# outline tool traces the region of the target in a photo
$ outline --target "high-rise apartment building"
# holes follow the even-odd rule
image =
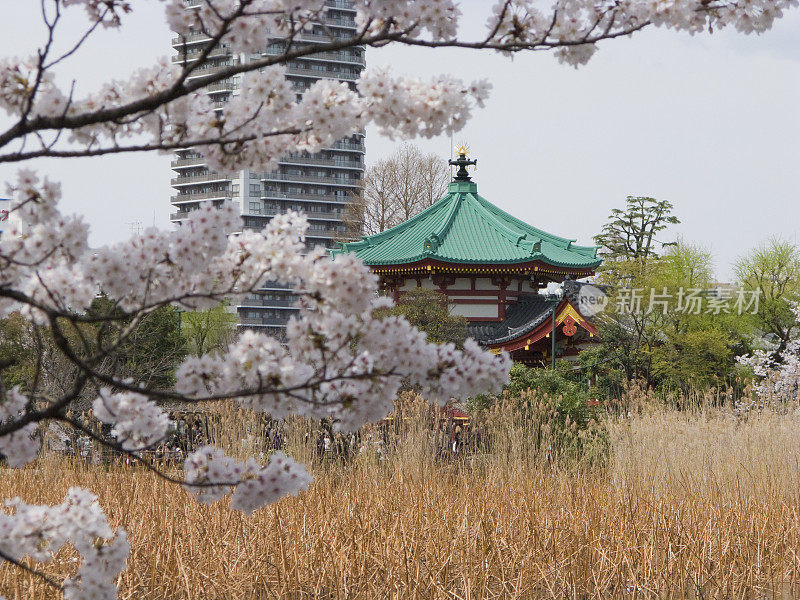
[[[290,210],[303,211],[309,218],[308,248],[319,245],[330,247],[345,235],[344,211],[364,172],[364,135],[360,134],[339,141],[316,154],[290,154],[281,159],[278,169],[270,173],[241,171],[235,177],[223,176],[208,169],[201,155],[190,149],[178,151],[172,163],[176,175],[171,181],[176,193],[170,200],[177,210],[170,216],[173,222],[180,222],[200,201],[232,199],[240,205],[244,228],[262,229],[274,215]],[[317,54],[291,61],[286,67],[287,76],[299,95],[316,81],[325,78],[346,82],[353,87],[365,65],[365,48],[358,47]],[[237,308],[240,324],[245,327],[264,329],[279,335],[292,312],[293,296],[283,288],[266,282],[263,290],[250,296]],[[326,10],[316,25],[295,37],[293,47],[328,42],[332,39],[352,37],[355,33],[355,10],[349,0],[326,0]],[[192,78],[206,77],[228,66],[283,52],[284,40],[266,35],[262,55],[235,54],[223,47],[209,54],[208,65],[192,73]],[[171,40],[176,53],[172,60],[178,63],[191,62],[208,38],[202,32]],[[220,110],[230,98],[238,93],[240,75],[207,86],[207,92]],[[186,0],[186,10],[195,10],[205,0]]]

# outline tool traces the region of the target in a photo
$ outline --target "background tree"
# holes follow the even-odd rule
[[[236,338],[237,316],[228,309],[229,303],[223,302],[212,308],[204,311],[186,311],[181,316],[181,330],[187,344],[187,349],[189,353],[199,357],[206,353],[221,352]]]
[[[735,356],[749,349],[748,336],[750,330],[745,317],[727,312],[710,312],[703,305],[698,312],[688,307],[685,298],[692,293],[705,300],[713,287],[713,261],[709,250],[680,239],[661,256],[630,258],[619,256],[601,270],[597,280],[608,285],[609,297],[608,309],[597,317],[601,342],[599,347],[582,355],[581,360],[592,372],[601,376],[601,384],[614,394],[625,381],[641,379],[649,386],[665,390],[678,390],[685,393],[691,390],[726,384],[736,367]]]
[[[427,334],[427,339],[436,344],[453,343],[458,347],[462,347],[467,337],[467,321],[464,317],[450,314],[447,297],[439,291],[421,288],[417,288],[405,292],[393,308],[386,310],[386,314],[401,316],[405,318],[413,325]]]
[[[625,209],[613,209],[606,224],[602,227],[602,233],[595,237],[596,243],[601,246],[601,252],[607,259],[642,260],[658,257],[656,246],[663,244],[654,237],[669,226],[681,222],[672,213],[673,205],[667,201],[659,201],[654,198],[627,196]]]
[[[93,348],[93,352],[103,352],[103,344],[114,348],[108,353],[102,367],[108,373],[117,376],[124,374],[132,381],[147,388],[166,389],[175,384],[175,369],[187,355],[186,342],[181,331],[181,315],[176,307],[167,305],[159,307],[136,322],[130,317],[116,321],[112,327],[92,326],[98,333],[96,339],[101,346]],[[90,312],[95,311],[102,316],[113,312],[110,306],[95,306]],[[111,302],[105,298],[100,298],[95,301],[95,305]],[[119,336],[125,336],[124,342],[118,345]],[[130,332],[125,337],[127,328]]]
[[[162,306],[133,323],[131,318],[124,316],[112,323],[90,323],[71,324],[65,327],[61,334],[82,358],[103,354],[103,360],[98,363],[97,370],[109,377],[114,376],[122,377],[137,385],[164,389],[174,384],[176,368],[186,355],[186,343],[181,333],[179,312],[172,306]],[[25,391],[36,390],[49,394],[65,394],[80,370],[58,348],[50,328],[37,325],[15,313],[4,319],[0,319],[0,362],[7,364],[2,372],[3,384],[8,387],[18,386]],[[96,298],[87,314],[105,315],[115,310],[107,298]],[[99,386],[91,384],[82,395],[83,403],[96,397]],[[125,342],[117,344],[117,336],[126,330]]]
[[[423,154],[417,146],[405,142],[389,157],[380,161],[365,171],[362,187],[346,209],[346,221],[349,237],[354,238],[364,235],[372,235],[390,228],[410,218],[439,200],[447,191],[447,186],[451,178],[449,166],[445,160],[434,154]]]
[[[800,300],[800,248],[790,242],[774,238],[753,249],[736,263],[735,272],[739,281],[744,288],[759,293],[759,307],[754,319],[754,324],[764,336],[772,337],[776,345],[774,356],[779,357],[786,348],[798,326],[794,304]]]
[[[609,291],[609,310],[602,314],[598,321],[603,344],[598,356],[591,354],[583,359],[602,362],[605,373],[619,371],[612,379],[631,380],[641,378],[652,381],[652,349],[661,337],[658,313],[646,313],[646,298],[640,311],[634,304],[631,290],[651,289],[661,277],[655,238],[656,233],[663,231],[671,224],[680,222],[672,213],[672,204],[647,197],[627,196],[625,209],[613,209],[600,235],[594,238],[606,260],[598,271],[597,281]],[[630,295],[630,304],[625,300]]]

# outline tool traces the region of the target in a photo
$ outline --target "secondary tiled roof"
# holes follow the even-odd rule
[[[427,209],[396,227],[357,242],[343,243],[341,249],[334,252],[353,252],[369,266],[406,264],[429,259],[450,263],[483,264],[508,264],[538,261],[557,267],[583,269],[597,267],[601,262],[596,253],[596,247],[574,245],[574,241],[550,234],[522,222],[478,195],[476,183],[470,181],[454,181],[449,184],[448,194]]]
[[[509,304],[506,309],[505,320],[493,322],[468,322],[468,335],[480,343],[486,345],[506,343],[529,333],[536,329],[545,321],[551,317],[552,311],[552,305],[542,294],[532,294],[527,296],[523,296],[518,302]],[[580,314],[581,300],[581,288],[587,283],[576,281],[568,278],[562,284],[563,296],[564,300],[560,301],[558,311],[567,300]]]
[[[482,344],[496,344],[515,339],[535,329],[551,316],[552,304],[548,303],[542,295],[533,295],[523,298],[519,302],[508,305],[506,312],[506,317],[503,321],[493,322],[473,322],[468,324],[468,335]]]

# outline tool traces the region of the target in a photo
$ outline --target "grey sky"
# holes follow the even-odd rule
[[[682,224],[663,236],[669,241],[679,234],[690,241],[703,242],[714,254],[720,279],[731,278],[731,263],[749,248],[774,234],[798,242],[800,235],[800,11],[795,10],[763,37],[726,32],[692,37],[663,30],[648,31],[633,38],[606,42],[587,66],[577,70],[558,64],[549,52],[516,56],[513,61],[491,52],[391,48],[368,52],[368,66],[390,64],[396,71],[426,75],[449,73],[467,79],[488,77],[494,86],[487,108],[475,112],[472,120],[455,141],[467,141],[479,163],[474,177],[483,196],[518,217],[550,232],[590,243],[612,208],[622,206],[626,195],[648,195],[673,202]],[[131,221],[169,226],[169,156],[127,156],[61,161],[41,161],[36,168],[63,182],[66,210],[84,213],[92,226],[92,244],[109,243],[129,234]],[[169,52],[170,33],[163,22],[161,3],[141,0],[123,33],[105,30],[71,66],[83,90],[93,89],[109,77],[121,77]],[[42,37],[35,2],[0,0],[3,15],[14,15],[12,27],[5,27],[0,49],[4,55],[25,55]],[[464,33],[478,35],[484,28],[486,2],[465,2]],[[370,130],[366,139],[369,164],[392,152],[395,143]],[[425,149],[449,157],[450,138],[417,141]],[[1,166],[0,179],[7,181],[17,167]]]

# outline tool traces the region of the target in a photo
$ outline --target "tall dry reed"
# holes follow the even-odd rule
[[[431,429],[427,407],[413,400],[403,405],[387,436],[376,429],[362,433],[363,452],[348,463],[319,460],[301,424],[295,422],[290,437],[296,451],[312,457],[316,479],[307,493],[261,510],[249,519],[230,510],[224,502],[209,506],[196,505],[185,492],[141,470],[116,466],[107,470],[52,457],[22,471],[2,470],[0,497],[19,496],[29,502],[58,502],[70,484],[93,488],[113,522],[128,529],[133,553],[121,582],[123,599],[271,598],[739,598],[796,597],[800,591],[800,416],[764,414],[742,419],[722,410],[637,412],[607,421],[608,462],[557,461],[545,442],[555,425],[540,413],[528,418],[506,405],[487,416],[483,450],[457,460],[438,460],[435,451],[443,432]],[[16,570],[0,566],[0,596],[38,600],[52,597],[48,589]],[[74,567],[66,551],[53,571],[62,574]],[[380,453],[371,449],[381,435],[385,438]]]

